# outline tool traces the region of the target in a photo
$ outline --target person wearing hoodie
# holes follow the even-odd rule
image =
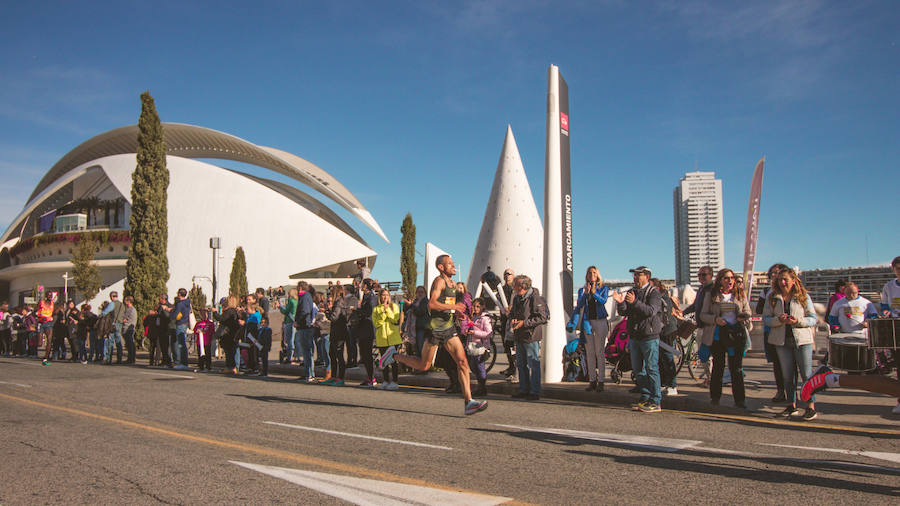
[[[493,334],[493,328],[490,315],[484,311],[485,301],[479,297],[472,302],[473,314],[473,319],[465,331],[468,339],[467,350],[467,355],[470,368],[475,374],[478,385],[472,392],[473,396],[487,396],[486,384],[485,351],[490,351],[490,340]]]

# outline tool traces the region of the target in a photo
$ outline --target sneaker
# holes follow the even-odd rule
[[[662,395],[667,396],[674,396],[678,395],[678,392],[676,387],[664,387],[662,390]]]
[[[471,415],[486,409],[488,404],[486,400],[477,401],[473,399],[467,402],[465,406],[465,415]]]
[[[787,399],[784,392],[778,392],[771,400],[771,402],[776,403],[780,403],[787,402]]]
[[[651,402],[647,402],[639,407],[639,411],[645,413],[650,413],[661,412],[661,409],[659,405]]]
[[[320,384],[329,386],[333,385],[336,380],[333,378],[328,378],[330,379],[326,379],[320,382]]]
[[[345,386],[345,384],[343,380],[339,379],[335,380],[330,384],[333,386],[341,387]]]
[[[385,389],[391,391],[396,391],[399,389],[399,385],[395,382],[389,382],[386,387]]]
[[[378,365],[379,368],[382,369],[387,366],[394,362],[394,356],[396,353],[396,349],[394,346],[390,346],[384,352],[379,360]]]
[[[386,389],[388,384],[386,383],[381,383],[374,388],[380,390],[384,390]]]
[[[801,415],[800,414],[800,410],[793,406],[787,406],[781,413],[776,416],[783,418],[789,418]]]
[[[809,421],[813,420],[818,417],[817,416],[818,414],[816,410],[812,408],[807,408],[804,413],[802,419],[805,421]]]
[[[833,372],[826,364],[818,368],[815,372],[802,386],[800,397],[804,402],[808,402],[812,395],[827,388],[826,380],[826,376]]]
[[[632,412],[633,411],[640,411],[642,407],[649,403],[649,401],[647,400],[640,400],[640,401],[636,403],[631,405]]]
[[[366,382],[366,386],[367,386],[370,388],[377,388],[378,384],[378,382],[373,378]]]
[[[898,404],[892,409],[892,413],[895,414],[900,414],[900,401],[898,401]]]

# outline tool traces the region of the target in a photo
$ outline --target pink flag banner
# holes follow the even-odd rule
[[[744,284],[745,294],[749,300],[752,289],[753,273],[755,263],[757,244],[759,225],[759,215],[765,158],[764,156],[756,165],[752,181],[748,209],[745,241],[744,264]]]

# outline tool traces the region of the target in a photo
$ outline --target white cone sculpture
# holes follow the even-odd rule
[[[534,287],[542,287],[543,265],[543,228],[512,131],[508,126],[485,214],[468,277],[467,286],[473,293],[480,277],[489,267],[501,278],[503,270],[510,267],[517,274],[524,274],[530,277]]]

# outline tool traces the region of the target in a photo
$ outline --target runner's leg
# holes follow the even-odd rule
[[[459,337],[455,336],[443,343],[445,348],[457,364],[459,380],[464,398],[467,402],[472,399],[470,385],[470,374],[469,365],[462,345]]]
[[[438,347],[426,339],[423,346],[421,357],[416,357],[400,354],[395,355],[394,359],[400,363],[417,370],[426,371],[431,368],[438,349]]]

